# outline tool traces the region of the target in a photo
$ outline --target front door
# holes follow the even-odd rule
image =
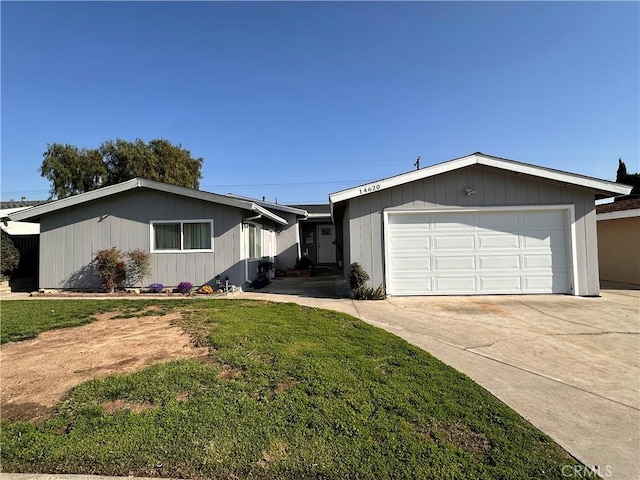
[[[335,226],[331,224],[324,225],[318,225],[317,230],[317,264],[336,264],[336,258],[335,231]]]

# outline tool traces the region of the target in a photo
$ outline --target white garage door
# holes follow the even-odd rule
[[[390,295],[495,294],[546,293],[569,293],[567,225],[565,210],[531,211],[452,212],[440,213],[411,213],[389,212],[387,219],[386,246],[387,290]]]

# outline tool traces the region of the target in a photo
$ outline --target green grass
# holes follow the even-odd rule
[[[183,309],[184,319],[178,322],[211,349],[207,360],[184,360],[156,365],[136,373],[86,382],[71,391],[54,416],[41,425],[3,422],[0,435],[2,468],[6,471],[183,477],[187,478],[336,479],[351,478],[374,479],[399,478],[469,479],[562,478],[562,466],[577,462],[546,436],[467,377],[401,339],[344,314],[293,305],[233,300],[177,302],[166,306]],[[90,316],[92,301],[85,307],[73,306],[83,301],[68,301],[65,307],[58,306]],[[37,311],[42,302],[19,302]],[[136,314],[131,306],[128,315]]]
[[[34,300],[32,301],[1,301],[0,306],[1,323],[0,328],[0,344],[34,338],[41,332],[53,329],[77,326],[86,324],[95,320],[94,315],[115,310],[122,310],[126,312],[134,312],[155,302],[134,300],[126,301],[100,300],[83,301],[61,300]]]

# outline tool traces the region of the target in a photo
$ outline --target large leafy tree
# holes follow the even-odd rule
[[[630,175],[627,171],[627,168],[624,162],[620,158],[616,177],[616,181],[628,185],[633,186],[631,193],[631,195],[640,195],[640,174],[636,173]]]
[[[203,158],[192,158],[190,151],[163,139],[156,139],[146,143],[139,138],[132,142],[119,139],[105,141],[98,149],[79,148],[72,145],[50,144],[44,155],[44,160],[40,170],[41,174],[51,181],[51,198],[61,198],[125,181],[135,177],[141,177],[195,189],[199,188]]]
[[[44,160],[40,168],[41,175],[47,178],[51,183],[50,193],[52,198],[62,198],[100,188],[107,173],[100,151],[81,148],[68,144],[64,145],[55,143],[49,145],[43,156]]]

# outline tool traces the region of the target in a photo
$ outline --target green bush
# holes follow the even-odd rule
[[[113,248],[101,250],[97,252],[93,262],[96,267],[97,273],[101,280],[101,284],[104,290],[110,293],[114,291],[116,287],[120,287],[125,284],[132,285],[142,281],[144,277],[149,275],[150,271],[150,257],[148,253],[139,249],[134,250],[124,253],[115,247],[111,247]]]
[[[128,251],[125,255],[127,259],[126,272],[126,278],[129,285],[133,286],[139,282],[142,284],[143,279],[150,274],[150,254],[137,248],[136,250]]]
[[[380,300],[386,298],[386,291],[384,284],[380,284],[375,290],[367,285],[367,283],[371,278],[358,262],[355,262],[350,265],[349,276],[349,283],[352,293],[354,299],[367,300]]]
[[[313,263],[311,259],[308,254],[303,254],[301,257],[296,260],[295,269],[298,270],[307,270],[312,268],[313,264]]]
[[[0,277],[3,279],[16,269],[20,259],[20,255],[11,238],[3,229],[1,233],[0,272]]]
[[[121,251],[115,247],[98,251],[93,261],[96,267],[97,273],[100,278],[102,287],[106,292],[111,293],[126,280],[126,265]]]

